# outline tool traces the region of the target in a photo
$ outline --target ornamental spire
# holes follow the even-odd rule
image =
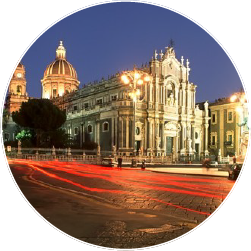
[[[56,59],[66,59],[66,50],[64,46],[63,45],[63,41],[60,41],[60,43],[56,51]]]

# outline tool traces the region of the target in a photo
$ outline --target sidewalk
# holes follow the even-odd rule
[[[196,167],[189,167],[191,168],[185,167],[157,167],[153,168],[151,167],[146,167],[146,171],[147,170],[155,172],[169,173],[178,174],[198,175],[210,176],[223,177],[228,177],[228,171],[218,170],[218,168],[214,168]]]

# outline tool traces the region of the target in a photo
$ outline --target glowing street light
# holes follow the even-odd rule
[[[132,136],[133,136],[132,143],[133,141],[133,146],[134,156],[136,155],[135,142],[135,138],[136,128],[135,123],[136,125],[136,105],[138,98],[141,94],[140,89],[138,89],[138,86],[141,86],[145,84],[146,83],[150,82],[151,79],[149,75],[145,72],[137,70],[133,70],[135,71],[125,71],[121,77],[122,82],[125,84],[129,84],[132,90],[129,94],[130,97],[133,101],[133,132],[134,132]]]
[[[237,95],[232,95],[230,98],[231,103],[232,102],[235,102],[237,99]]]

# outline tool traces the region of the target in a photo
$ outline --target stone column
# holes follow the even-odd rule
[[[195,129],[193,124],[192,126],[192,134],[191,132],[192,138],[192,150],[195,151]]]
[[[178,107],[179,100],[178,102],[179,98],[179,94],[178,96],[179,92],[179,90],[176,86],[175,91],[175,107]]]
[[[183,85],[182,88],[182,106],[185,107],[186,107],[186,94],[185,85]]]
[[[114,144],[116,147],[117,150],[118,148],[118,141],[117,136],[118,130],[117,132],[118,124],[118,118],[115,118],[114,121]]]
[[[129,117],[126,117],[126,148],[129,149]]]
[[[205,124],[204,128],[205,126],[205,135],[204,133],[205,137],[205,140],[204,138],[205,143],[204,148],[205,152],[204,150],[206,156],[209,154],[208,149],[208,129],[209,125],[207,124]]]
[[[123,147],[122,143],[123,145],[123,134],[122,136],[123,132],[123,121],[121,117],[119,117],[118,133],[118,150],[122,148]]]
[[[100,144],[100,122],[97,122],[96,127],[96,142],[99,146]]]
[[[84,125],[85,124],[81,123],[81,130],[82,134],[81,139],[81,148],[83,146],[83,142],[85,142],[85,136]]]
[[[115,118],[112,117],[111,120],[111,124],[110,128],[111,132],[111,150],[115,144],[114,139],[115,134],[114,136],[114,130]]]
[[[148,120],[148,148],[152,148],[152,124],[150,120]]]
[[[187,88],[187,96],[186,94],[187,98],[187,110],[191,109],[191,97],[190,86],[188,83]]]
[[[178,132],[179,134],[178,130],[175,138],[175,161],[179,160],[178,159],[178,150],[179,152],[178,145]]]
[[[161,131],[162,129],[161,136],[161,149],[165,150],[164,149],[164,121],[162,121],[161,124]]]
[[[181,124],[181,135],[180,133],[181,138],[180,136],[181,150],[185,149],[184,148],[184,146],[185,134],[184,136],[185,132],[185,125],[183,124]]]

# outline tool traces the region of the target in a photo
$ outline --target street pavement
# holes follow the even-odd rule
[[[225,199],[235,182],[218,175],[212,176],[200,175],[204,173],[215,173],[219,171],[211,169],[207,170],[198,167],[189,174],[177,173],[178,170],[188,172],[191,168],[180,167],[172,168],[147,168],[143,171],[139,168],[109,168],[71,162],[46,161],[42,162],[17,160],[9,160],[9,164],[14,177],[21,190],[31,204],[43,218],[62,231],[82,241],[99,246],[114,248],[138,248],[152,246],[172,240],[188,232],[197,226],[211,215]]]

